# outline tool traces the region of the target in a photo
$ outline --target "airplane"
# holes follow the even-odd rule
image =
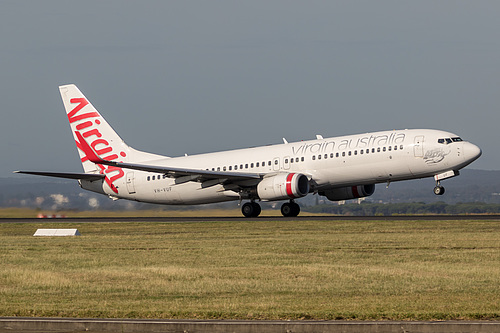
[[[281,205],[281,214],[286,217],[296,217],[300,212],[300,206],[294,201],[311,193],[323,196],[332,201],[348,200],[370,196],[375,192],[375,184],[431,177],[435,179],[434,193],[441,196],[445,190],[440,181],[459,175],[459,170],[481,157],[481,148],[452,133],[430,129],[411,129],[384,131],[328,138],[317,135],[315,140],[291,142],[284,139],[282,144],[209,153],[189,156],[169,157],[136,150],[126,144],[76,86],[71,84],[59,87],[64,105],[83,168],[85,173],[70,173],[35,171],[14,171],[18,173],[75,179],[83,189],[106,195],[112,199],[125,199],[158,204],[177,205],[189,205],[233,201],[248,200],[240,207],[244,217],[256,217],[262,212],[258,201],[287,201]]]

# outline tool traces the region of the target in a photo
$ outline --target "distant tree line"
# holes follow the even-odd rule
[[[419,202],[415,203],[391,203],[387,204],[373,203],[350,204],[338,205],[328,204],[306,207],[301,208],[303,211],[319,213],[325,213],[339,215],[372,216],[386,216],[402,214],[491,214],[500,214],[500,204],[490,204],[473,202],[467,203],[447,204],[443,202],[429,203],[424,203]]]

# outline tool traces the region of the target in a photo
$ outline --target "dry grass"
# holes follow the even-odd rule
[[[0,316],[56,316],[89,317],[269,319],[422,319],[500,319],[500,223],[496,221],[302,221],[215,222],[192,223],[119,223],[61,224],[44,222],[39,224],[0,224]],[[43,238],[30,236],[40,227],[79,228],[82,237]]]

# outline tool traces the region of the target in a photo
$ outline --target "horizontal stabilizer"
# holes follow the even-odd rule
[[[54,172],[32,171],[14,171],[14,173],[28,174],[41,176],[45,176],[61,178],[69,179],[93,181],[102,179],[106,178],[104,174],[98,174],[76,173],[66,173]]]

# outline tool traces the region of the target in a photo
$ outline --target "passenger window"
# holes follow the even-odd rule
[[[236,164],[234,167],[234,170],[237,170],[238,168],[238,166]]]
[[[333,158],[334,156],[334,154],[332,152],[330,155],[330,158]]]
[[[299,161],[299,158],[298,157],[295,159],[296,163],[300,162]]]
[[[231,171],[232,170],[232,166],[229,166],[229,170]]]
[[[354,153],[354,155],[357,155],[357,150],[355,150]]]
[[[377,149],[377,152],[380,152],[381,151],[379,146]]]
[[[394,146],[394,150],[397,150],[398,147],[396,146]]]
[[[148,176],[147,179],[147,181],[150,181],[150,176]]]
[[[383,147],[383,152],[387,151],[386,150],[386,147]]]
[[[155,176],[152,176],[152,180],[155,180]]]
[[[366,154],[369,154],[370,150],[371,149],[366,149]]]
[[[312,157],[312,160],[315,160],[316,158],[316,156],[314,154]]]
[[[321,155],[318,155],[318,160],[322,159],[321,158]]]
[[[364,150],[360,150],[360,154],[364,154]]]
[[[217,171],[220,171],[220,167],[217,167]]]
[[[256,167],[259,167],[259,162],[257,162],[256,165]]]
[[[372,153],[375,153],[375,148],[372,148]]]
[[[342,156],[345,157],[345,152],[342,152]]]
[[[292,159],[291,157],[290,162],[293,163],[294,161],[293,157]]]
[[[392,147],[390,145],[388,148],[388,151],[391,151],[392,149]]]
[[[301,161],[304,162],[305,158],[303,157],[301,157]]]
[[[268,161],[268,166],[271,166],[271,161]]]
[[[348,156],[351,156],[351,151],[349,151],[348,154]]]
[[[339,153],[337,152],[335,156],[338,158],[339,157]]]
[[[223,171],[226,171],[226,166],[224,166],[223,169]]]
[[[403,150],[403,145],[400,145],[400,150]]]
[[[248,164],[245,164],[245,169],[248,169]]]
[[[288,159],[286,159],[284,160],[285,164],[288,164]]]

